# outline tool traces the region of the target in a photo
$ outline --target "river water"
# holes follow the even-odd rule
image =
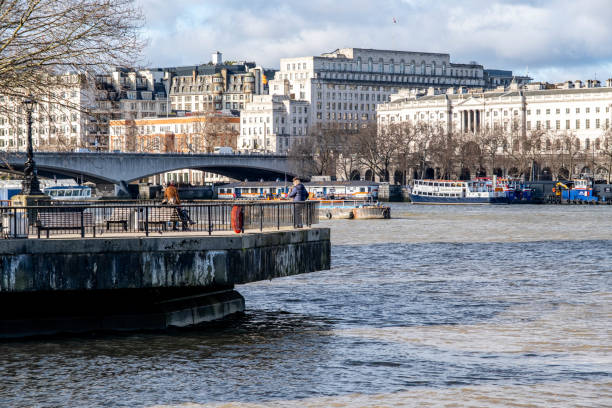
[[[252,407],[508,407],[611,407],[612,399],[612,206],[415,206],[394,203],[391,220],[324,220],[320,225],[332,228],[332,270],[245,285],[236,288],[245,296],[248,310],[244,317],[206,329],[160,333],[41,339],[0,344],[0,406],[73,407],[105,406]]]

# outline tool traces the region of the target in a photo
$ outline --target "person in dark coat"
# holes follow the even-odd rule
[[[308,200],[308,192],[297,176],[293,180],[293,187],[289,194],[288,193],[288,198],[293,198],[293,202],[300,202]],[[296,203],[294,206],[294,225],[298,228],[302,228],[303,224],[303,209],[304,205],[300,203]]]
[[[301,180],[297,177],[296,176],[293,180],[293,187],[288,196],[289,198],[293,198],[293,201],[306,201],[308,197],[308,193],[305,187],[301,182]]]

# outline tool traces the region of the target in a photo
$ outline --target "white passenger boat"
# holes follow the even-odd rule
[[[88,186],[76,185],[70,186],[54,186],[46,187],[42,190],[46,195],[50,196],[51,199],[56,200],[77,201],[80,200],[88,200],[92,198],[92,188]]]
[[[509,202],[503,188],[492,183],[482,180],[458,181],[460,180],[415,180],[412,189],[410,196],[412,203],[417,204],[505,204]]]
[[[375,182],[365,181],[314,181],[304,183],[310,198],[334,200],[376,200],[378,197],[378,190],[379,184]],[[247,181],[228,184],[217,187],[217,195],[219,199],[247,199],[251,200],[270,199],[279,199],[286,198],[292,187],[292,182],[272,181],[250,182]]]

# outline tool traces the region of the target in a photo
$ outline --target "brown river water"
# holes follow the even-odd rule
[[[322,220],[320,225],[332,229],[332,270],[239,286],[248,310],[244,316],[206,328],[166,332],[48,338],[0,343],[0,407],[153,407],[612,407],[612,206],[417,206],[392,204],[392,220]]]

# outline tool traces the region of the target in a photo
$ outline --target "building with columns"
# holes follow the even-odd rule
[[[518,152],[522,149],[520,140],[537,135],[537,151],[543,155],[551,155],[568,147],[562,146],[562,137],[572,136],[571,150],[584,156],[597,155],[610,141],[610,131],[612,123],[612,80],[607,80],[603,85],[598,81],[591,80],[585,82],[579,81],[556,84],[536,83],[519,86],[515,83],[507,88],[502,86],[488,92],[471,92],[464,88],[450,88],[445,92],[439,92],[431,88],[428,92],[417,94],[403,91],[392,96],[390,102],[379,105],[377,111],[378,126],[383,127],[398,123],[424,124],[440,126],[450,134],[477,134],[483,131],[499,131],[506,139],[497,152],[502,155],[510,151]],[[580,169],[571,169],[568,171],[580,173]]]
[[[593,140],[610,127],[612,119],[612,80],[608,80],[603,87],[598,81],[576,82],[570,81],[556,85],[537,83],[519,87],[515,84],[509,88],[504,88],[483,92],[469,92],[465,89],[449,89],[443,93],[432,90],[424,94],[416,95],[401,93],[392,96],[391,102],[379,105],[377,112],[379,125],[408,121],[435,124],[441,124],[450,131],[463,132],[478,132],[485,129],[497,129],[510,131],[513,124],[522,136],[531,131],[541,130],[551,134],[571,131],[582,141]]]

